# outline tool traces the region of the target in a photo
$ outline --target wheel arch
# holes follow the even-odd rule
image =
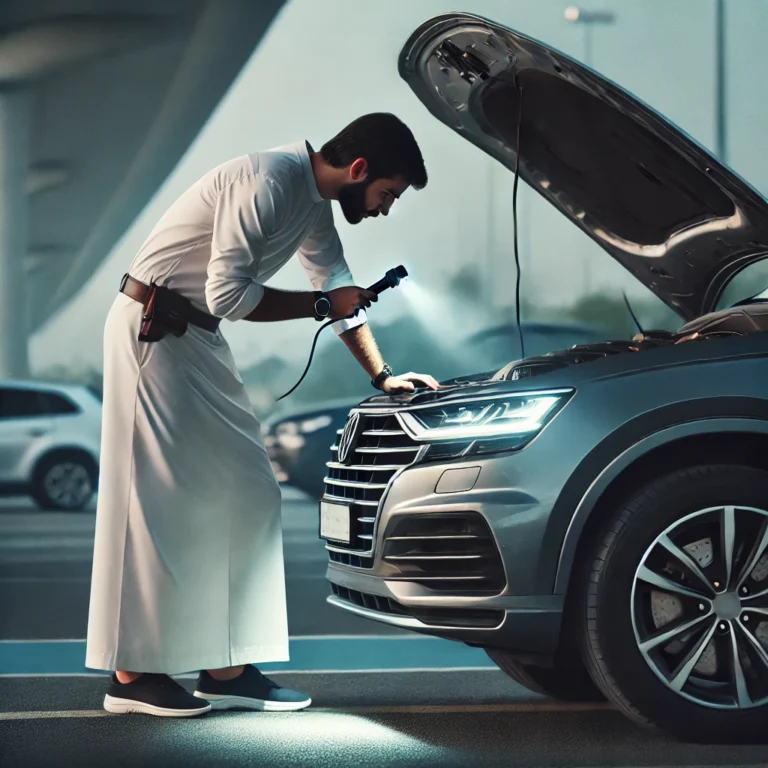
[[[91,464],[94,472],[94,476],[97,477],[99,466],[99,457],[87,448],[81,445],[64,443],[51,446],[39,455],[35,459],[31,474],[31,479],[34,479],[41,465],[47,460],[60,454],[78,454],[86,457]]]
[[[619,430],[632,438],[632,430],[656,416],[656,429],[646,429],[633,439],[624,439],[616,446],[616,433],[603,443],[613,443],[613,457],[585,477],[576,478],[578,469],[572,480],[581,483],[577,494],[567,495],[565,488],[556,504],[567,505],[566,514],[560,524],[556,542],[551,542],[556,552],[554,567],[541,574],[555,594],[567,594],[574,569],[583,558],[595,531],[603,524],[620,497],[627,494],[627,487],[635,487],[658,471],[659,462],[663,462],[665,472],[701,461],[705,463],[738,463],[768,470],[768,401],[751,401],[746,409],[742,398],[734,398],[733,409],[723,408],[724,400],[715,400],[720,407],[708,415],[702,412],[698,418],[686,419],[686,413],[679,413],[677,419],[664,424],[667,408],[641,418]],[[580,465],[579,470],[588,469],[590,458],[601,451],[602,443]],[[691,401],[697,405],[701,409],[702,401]],[[736,410],[732,416],[728,410]]]

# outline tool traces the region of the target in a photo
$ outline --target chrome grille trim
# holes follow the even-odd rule
[[[322,500],[324,500],[336,503],[348,504],[352,505],[352,499],[341,497],[325,493]],[[358,505],[378,507],[379,502],[375,501],[355,500],[353,505]]]
[[[331,469],[349,470],[356,471],[396,471],[401,469],[402,465],[347,465],[332,461],[330,462],[326,462],[326,466]]]
[[[449,581],[453,582],[470,581],[486,581],[485,576],[478,575],[460,576],[431,576],[427,575],[411,576],[407,576],[387,575],[387,581],[425,582],[434,581],[442,582]]]
[[[324,479],[325,489],[324,500],[351,506],[351,540],[349,545],[326,541],[328,552],[356,556],[355,562],[366,561],[361,567],[372,567],[373,547],[378,519],[378,512],[389,488],[403,470],[417,461],[426,445],[415,441],[407,433],[394,412],[383,412],[378,409],[363,408],[350,411],[346,423],[355,413],[359,414],[360,422],[355,439],[345,463],[338,460],[340,436],[331,447],[332,457],[326,464],[328,470]],[[343,434],[344,429],[339,429],[337,435]]]
[[[430,535],[408,536],[391,536],[387,537],[387,541],[431,541],[454,540],[476,540],[480,538],[479,536],[468,534],[463,534],[459,535]]]
[[[382,490],[386,488],[388,484],[374,483],[368,483],[360,481],[339,480],[328,477],[324,477],[324,482],[328,485],[333,485],[345,487],[375,490]]]
[[[385,556],[384,560],[391,561],[434,561],[441,560],[445,561],[460,560],[476,560],[483,559],[482,555],[473,554],[461,555],[425,555],[391,555]]]
[[[406,432],[403,430],[383,430],[379,431],[375,430],[368,430],[361,433],[362,436],[388,437],[395,436],[406,435]]]

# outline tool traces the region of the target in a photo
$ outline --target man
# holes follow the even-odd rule
[[[378,113],[357,118],[317,153],[305,142],[237,158],[214,168],[183,194],[162,217],[135,258],[110,311],[105,326],[102,452],[86,660],[89,669],[114,670],[103,705],[108,711],[178,717],[199,715],[213,708],[296,710],[311,704],[308,695],[281,688],[261,674],[253,664],[289,659],[279,489],[247,394],[219,325],[219,319],[259,323],[310,317],[335,319],[334,328],[379,390],[392,394],[412,391],[417,384],[437,389],[434,378],[414,373],[396,377],[384,363],[366,323],[365,309],[378,296],[354,285],[333,220],[330,200],[337,200],[349,223],[385,214],[408,187],[423,188],[428,179],[420,151],[411,131],[393,115]],[[263,286],[297,251],[315,291],[288,292]],[[191,671],[200,671],[194,696],[169,676]]]

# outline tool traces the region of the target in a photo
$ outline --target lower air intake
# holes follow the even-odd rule
[[[476,512],[458,512],[397,516],[390,522],[384,535],[383,560],[398,571],[397,578],[406,578],[432,590],[454,594],[496,594],[504,588],[506,581],[502,561],[492,534],[483,516]]]

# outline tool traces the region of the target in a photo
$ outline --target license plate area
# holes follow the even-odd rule
[[[351,541],[351,507],[348,505],[322,501],[320,503],[320,538],[325,540],[349,545]]]

